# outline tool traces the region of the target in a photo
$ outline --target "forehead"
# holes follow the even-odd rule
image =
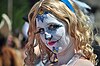
[[[49,14],[38,15],[36,19],[37,27],[41,27],[46,26],[49,24],[59,24],[63,25],[63,23],[56,18],[53,14],[47,13]]]

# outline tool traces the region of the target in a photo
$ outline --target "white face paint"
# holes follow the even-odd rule
[[[56,17],[49,13],[48,14],[38,15],[36,19],[37,27],[40,32],[40,36],[45,45],[52,51],[55,53],[60,53],[61,52],[68,47],[70,40],[68,33],[66,33],[66,29],[64,24],[60,21],[56,19]]]

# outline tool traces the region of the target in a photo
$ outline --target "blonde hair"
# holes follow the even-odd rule
[[[42,9],[44,11],[48,11],[50,12],[59,19],[60,19],[65,22],[68,26],[68,31],[71,36],[71,37],[75,39],[75,43],[74,43],[76,47],[75,46],[76,52],[76,53],[80,53],[87,59],[94,63],[95,63],[95,60],[96,56],[97,55],[93,54],[93,50],[91,46],[91,42],[90,39],[93,38],[92,30],[91,26],[93,26],[89,23],[87,21],[86,15],[83,14],[74,2],[71,2],[75,10],[75,13],[72,12],[65,4],[58,0],[46,0],[42,1],[42,0],[38,2],[37,2],[32,8],[29,13],[28,17],[29,21],[29,31],[28,36],[29,34],[28,42],[26,46],[26,54],[27,56],[25,60],[26,65],[31,66],[31,65],[33,66],[34,64],[35,58],[36,60],[35,56],[36,57],[34,53],[34,42],[36,38],[37,42],[37,45],[38,43],[41,54],[42,62],[45,59],[50,60],[50,57],[53,53],[47,48],[46,47],[41,40],[38,34],[33,34],[35,33],[37,29],[36,28],[36,24],[35,20],[37,15],[41,10]]]

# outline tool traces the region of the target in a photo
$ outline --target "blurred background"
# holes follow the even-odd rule
[[[100,0],[79,0],[82,1],[89,5],[92,9],[92,14],[93,12],[95,22],[94,23],[94,28],[97,28],[93,31],[97,31],[97,34],[96,39],[99,43],[100,45]]]
[[[26,17],[33,4],[39,0],[0,0],[0,66],[23,66],[24,62],[25,54],[25,48],[24,50],[25,45],[27,42],[27,32],[26,34],[27,30],[25,29],[27,29],[25,25],[27,25],[27,23],[23,18],[23,17],[28,18]]]
[[[24,23],[24,22],[23,18],[22,20],[23,16],[27,15],[31,7],[34,3],[36,1],[30,0],[0,0],[0,22],[2,19],[2,15],[3,13],[8,14],[6,15],[10,18],[12,25],[12,31],[16,30],[16,29],[21,31],[21,29]],[[38,1],[39,0],[37,0],[37,1]]]
[[[5,51],[12,53],[11,56],[13,55],[17,56],[12,58],[15,59],[17,58],[19,60],[19,59],[23,61],[18,61],[17,62],[17,63],[14,63],[17,66],[21,66],[22,66],[24,59],[25,55],[24,52],[24,50],[25,52],[24,47],[27,41],[27,35],[26,35],[27,33],[26,32],[27,28],[25,28],[25,25],[28,25],[25,23],[27,23],[24,19],[23,21],[23,17],[28,16],[26,15],[30,12],[29,11],[34,3],[38,1],[40,0],[0,0],[0,54],[3,54],[7,55],[7,53],[5,53]],[[94,28],[97,28],[94,30],[97,34],[97,37],[96,38],[100,45],[100,0],[78,0],[86,3],[92,8],[91,12],[93,13],[95,22],[94,23]],[[2,49],[2,46],[6,46],[6,45],[10,47],[10,48],[14,50],[15,51],[9,50],[7,49],[6,51],[5,48],[4,47],[2,51],[1,47]],[[9,63],[6,65],[4,66],[8,66],[8,65],[10,66],[10,63]],[[0,66],[2,66],[2,63],[0,62]],[[0,56],[0,60],[1,60],[1,55]],[[6,39],[5,40],[5,41],[2,40]],[[11,58],[10,55],[9,58]],[[20,64],[18,65],[17,64],[18,63]],[[11,65],[14,66],[15,65]],[[3,52],[4,50],[4,53]],[[5,56],[4,57],[5,59]]]

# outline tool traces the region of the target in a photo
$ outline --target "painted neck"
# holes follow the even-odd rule
[[[75,53],[74,50],[74,44],[70,43],[72,44],[69,44],[69,45],[65,50],[58,54],[58,64],[61,64],[59,65],[63,64],[67,64],[69,60],[73,57]]]

